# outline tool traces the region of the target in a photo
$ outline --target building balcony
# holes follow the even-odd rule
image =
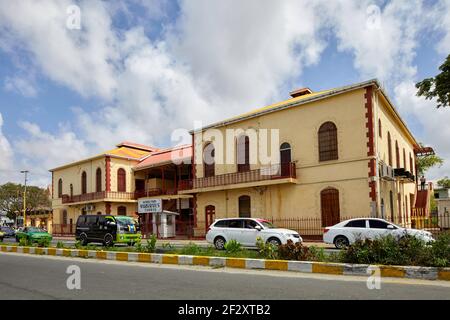
[[[77,195],[72,195],[72,196],[64,194],[61,199],[63,204],[69,204],[87,202],[107,200],[108,201],[129,201],[136,200],[136,192],[124,192],[104,191],[99,192],[94,192]]]
[[[397,178],[411,182],[415,182],[415,177],[412,173],[408,171],[404,168],[395,168],[394,171],[394,176]]]
[[[161,188],[153,188],[146,190],[136,191],[136,198],[153,197],[163,195],[176,195],[177,193],[177,189],[173,188],[169,188],[165,189]]]
[[[241,172],[222,174],[209,177],[197,178],[190,180],[183,180],[178,183],[178,189],[182,192],[193,192],[197,190],[212,189],[218,190],[227,189],[231,189],[237,187],[244,187],[256,185],[266,185],[291,182],[295,182],[296,176],[296,168],[295,163],[290,163],[265,166],[258,169]]]

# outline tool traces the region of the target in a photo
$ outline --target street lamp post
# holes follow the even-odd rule
[[[23,204],[23,227],[26,227],[26,199],[27,181],[27,175],[29,171],[28,170],[24,170],[20,172],[23,173],[24,173],[24,187]]]

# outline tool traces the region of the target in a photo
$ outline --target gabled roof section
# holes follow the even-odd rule
[[[128,142],[123,142],[119,144],[118,143],[117,148],[103,152],[92,157],[66,164],[49,170],[49,171],[53,171],[62,169],[67,168],[71,166],[80,164],[85,162],[90,161],[107,156],[114,158],[118,158],[128,160],[136,161],[140,161],[144,159],[148,156],[154,151],[158,151],[159,149],[139,144],[132,143]]]
[[[149,168],[156,167],[168,164],[173,163],[175,158],[178,161],[183,161],[184,163],[189,162],[192,156],[192,145],[182,145],[176,147],[164,149],[157,152],[152,153],[143,160],[132,169],[136,171],[143,170]]]
[[[207,130],[207,129],[221,127],[274,112],[286,109],[288,108],[300,106],[308,103],[317,101],[355,90],[364,88],[369,86],[373,86],[379,90],[390,106],[396,118],[401,124],[415,145],[419,145],[401,117],[377,79],[372,79],[366,81],[354,84],[316,92],[313,92],[285,100],[268,106],[253,110],[231,118],[211,124],[202,128],[196,129],[190,131],[191,134]]]

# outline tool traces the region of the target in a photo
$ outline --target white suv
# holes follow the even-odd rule
[[[421,230],[404,228],[396,225],[383,219],[375,218],[360,218],[358,219],[352,219],[341,222],[333,226],[324,228],[323,240],[325,243],[334,244],[339,249],[346,247],[358,240],[370,239],[371,240],[384,236],[391,235],[398,239],[406,235],[410,235],[418,238],[428,243],[434,240],[430,232]]]
[[[260,237],[264,242],[271,243],[275,245],[285,244],[288,240],[292,240],[294,243],[303,241],[299,234],[295,231],[287,229],[277,228],[268,221],[263,219],[243,218],[228,218],[226,219],[218,219],[210,226],[206,236],[207,243],[213,243],[218,250],[223,250],[226,242],[233,239],[240,243],[245,247],[256,247],[257,238]]]

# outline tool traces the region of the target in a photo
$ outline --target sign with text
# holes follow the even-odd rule
[[[141,199],[139,200],[138,201],[138,213],[157,213],[162,212],[162,200],[160,199]]]

